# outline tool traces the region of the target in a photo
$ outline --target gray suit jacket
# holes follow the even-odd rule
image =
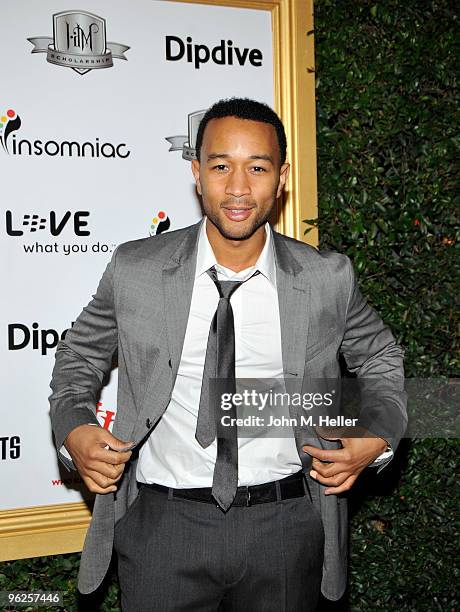
[[[119,245],[102,277],[96,293],[57,348],[51,386],[51,418],[57,449],[61,447],[68,433],[78,425],[97,421],[95,411],[98,394],[114,358],[118,354],[118,410],[113,429],[114,436],[142,445],[168,405],[179,365],[192,294],[199,223],[184,229]],[[379,317],[366,303],[358,289],[349,259],[341,254],[319,252],[303,243],[274,232],[274,239],[284,372],[300,393],[310,378],[338,379],[340,375],[338,356],[342,352],[349,368],[360,377],[377,381],[383,390],[378,392],[378,402],[372,401],[373,422],[378,422],[380,430],[395,449],[404,431],[406,422],[403,366],[403,352]],[[88,593],[96,589],[105,576],[112,552],[114,526],[136,497],[136,459],[128,463],[116,494],[96,495],[93,515],[82,554],[78,585],[81,592]],[[325,547],[322,590],[327,599],[339,599],[346,586],[347,546],[347,502],[344,496],[324,496],[321,485],[310,479],[310,488],[314,504],[321,514],[325,533]],[[314,438],[307,427],[297,427],[294,434],[304,468],[310,466],[310,458],[300,447],[307,442],[328,448],[337,448],[337,443]],[[59,457],[68,469],[74,469],[73,463],[59,453]]]

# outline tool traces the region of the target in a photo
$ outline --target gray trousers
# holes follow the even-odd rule
[[[179,498],[141,486],[138,497],[115,527],[115,549],[117,553],[123,612],[200,612],[222,610],[236,612],[314,612],[319,598],[323,558],[324,533],[321,519],[308,496],[254,505],[249,507],[231,507],[226,514],[213,504]]]

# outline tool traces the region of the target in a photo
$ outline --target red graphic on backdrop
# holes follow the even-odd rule
[[[97,403],[96,413],[103,428],[109,430],[115,418],[115,412],[102,408],[102,401]]]

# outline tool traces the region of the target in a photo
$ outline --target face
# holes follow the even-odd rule
[[[200,153],[200,163],[196,159],[191,164],[198,192],[202,197],[204,211],[211,223],[222,237],[231,240],[245,240],[250,238],[268,219],[283,188],[289,172],[289,165],[285,163],[280,168],[280,156],[276,130],[272,125],[261,122],[230,117],[211,120],[206,126]]]

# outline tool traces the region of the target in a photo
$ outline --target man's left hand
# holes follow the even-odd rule
[[[309,445],[303,447],[304,451],[313,457],[312,466],[310,476],[327,487],[324,491],[325,495],[342,493],[350,489],[362,471],[387,449],[387,443],[384,439],[376,437],[344,437],[328,436],[321,434],[323,438],[331,440],[339,440],[343,448],[332,450],[325,450]]]

